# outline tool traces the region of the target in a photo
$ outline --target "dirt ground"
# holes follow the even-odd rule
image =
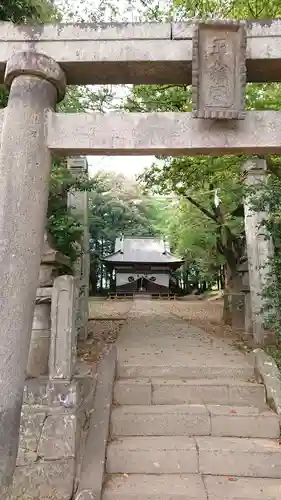
[[[121,327],[122,327],[133,304],[133,301],[127,300],[96,300],[90,299],[89,304],[88,338],[86,342],[78,342],[78,356],[81,361],[90,365],[92,370],[95,369],[97,362],[115,341]]]
[[[89,299],[89,317],[91,321],[95,318],[114,318],[123,319],[127,317],[128,312],[131,308],[133,304],[133,300],[117,299],[113,300],[101,299]]]

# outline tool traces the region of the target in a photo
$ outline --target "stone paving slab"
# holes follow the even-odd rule
[[[208,379],[225,378],[231,378],[240,379],[246,381],[253,377],[253,368],[252,366],[236,364],[233,366],[229,364],[212,365],[211,363],[205,366],[203,356],[202,358],[192,362],[190,359],[187,363],[186,356],[184,360],[180,360],[176,363],[172,358],[166,360],[164,364],[163,359],[159,360],[156,358],[147,363],[148,360],[140,364],[139,360],[136,359],[135,363],[133,363],[120,359],[117,366],[117,376],[121,378],[140,378],[144,377],[177,378],[186,378],[197,379],[204,378]],[[219,361],[215,360],[216,364]],[[225,359],[223,361],[225,364]]]
[[[207,500],[207,496],[205,490],[202,478],[198,475],[180,475],[176,474],[170,475],[146,475],[139,474],[135,475],[109,477],[102,498],[104,500],[200,500]]]
[[[152,379],[152,403],[155,404],[213,404],[217,404],[226,405],[231,404],[235,405],[239,404],[257,406],[264,405],[265,401],[265,393],[263,385],[222,379],[216,381],[212,380],[170,380]]]
[[[204,483],[205,483],[208,496],[208,500],[279,500],[281,497],[281,484],[280,479],[252,478],[231,477],[209,476],[204,476]]]
[[[281,478],[281,447],[277,441],[262,439],[245,439],[221,437],[195,437],[198,448],[199,458],[199,469],[202,474],[213,475],[220,475],[248,477],[273,478]]]
[[[147,406],[123,406],[113,409],[111,417],[111,436],[166,436],[170,435],[175,436],[211,435],[211,421],[207,408],[201,405],[184,405],[168,406],[164,405],[158,406],[149,405]]]
[[[183,436],[171,436],[159,437],[151,436],[149,437],[127,437],[115,440],[108,444],[107,451],[107,462],[106,469],[108,473],[113,473],[117,474],[122,473],[155,474],[198,473],[198,459],[196,445],[194,439]]]
[[[117,380],[114,385],[114,390],[113,397],[115,404],[127,405],[134,404],[143,405],[152,404],[152,389],[151,382],[147,379],[129,379],[127,380]]]
[[[17,467],[13,479],[13,489],[11,498],[8,500],[32,500],[36,499],[65,500],[69,500],[72,495],[74,484],[75,461],[73,457],[65,460],[61,460],[41,462],[34,464],[31,466]]]
[[[169,435],[198,436],[211,435],[215,437],[234,437],[257,438],[275,439],[279,438],[280,432],[278,416],[268,408],[242,407],[237,406],[197,405],[127,405],[113,408],[111,419],[111,436],[165,436]]]
[[[214,436],[237,437],[252,438],[250,437],[261,438],[271,438],[275,439],[279,438],[280,434],[279,420],[277,414],[267,408],[260,408],[241,406],[208,405],[207,408],[210,414],[211,424],[211,434]]]

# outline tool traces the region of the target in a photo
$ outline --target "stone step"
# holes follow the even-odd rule
[[[226,379],[214,380],[203,379],[193,380],[179,379],[169,380],[157,378],[152,380],[146,379],[120,379],[116,381],[114,389],[114,402],[123,405],[139,405],[156,404],[160,405],[181,404],[203,404],[226,405],[243,405],[259,407],[263,407],[265,403],[265,390],[262,384],[230,380]]]
[[[110,474],[193,474],[199,472],[206,475],[225,476],[258,477],[263,478],[281,478],[281,448],[278,440],[226,438],[212,437],[201,437],[191,438],[184,436],[153,436],[149,437],[127,437],[116,439],[108,444],[106,470]]]
[[[240,406],[207,405],[211,421],[211,436],[251,438],[259,438],[278,439],[280,435],[280,427],[278,415],[267,407],[263,408]]]
[[[188,405],[158,405],[134,406],[128,405],[113,408],[111,416],[111,434],[113,437],[118,436],[157,436],[178,435],[201,436],[205,435],[262,438],[278,438],[280,434],[278,415],[266,408],[260,409],[251,407]]]
[[[110,476],[105,485],[102,497],[102,500],[199,500],[207,500],[207,496],[205,490],[203,481],[200,475],[180,475],[176,474],[172,475],[149,475],[135,474],[126,476]]]
[[[195,440],[197,445],[199,457],[199,472],[206,475],[223,476],[255,477],[264,478],[281,478],[281,447],[278,440],[258,439],[245,439],[222,437],[196,437]]]
[[[280,479],[254,478],[228,477],[214,476],[204,476],[204,481],[206,488],[208,500],[277,500],[280,498],[281,490]]]
[[[167,363],[149,364],[145,363],[141,364],[132,364],[128,362],[124,363],[119,361],[117,365],[117,377],[133,379],[138,378],[162,378],[175,379],[179,378],[194,379],[206,379],[233,378],[246,381],[253,377],[254,373],[253,367],[249,364],[242,365],[236,364],[232,366],[229,364],[216,366],[200,364],[193,365],[191,364],[180,364],[178,363],[175,365]]]
[[[195,439],[183,436],[166,436],[157,437],[153,436],[151,437],[128,437],[120,438],[109,443],[107,449],[106,472],[113,474],[162,474],[189,474],[198,473],[199,468],[198,463],[198,457]]]
[[[109,477],[105,485],[102,497],[102,500],[210,500],[278,500],[280,497],[280,479],[230,477],[218,476],[184,475],[173,474],[161,475],[151,475],[133,474],[124,476],[114,475]]]

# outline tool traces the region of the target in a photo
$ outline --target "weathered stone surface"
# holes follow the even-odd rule
[[[211,380],[168,380],[154,379],[152,382],[152,403],[155,404],[226,404],[245,404],[259,406],[264,404],[264,387],[261,385],[248,383],[223,380],[219,380],[215,383]]]
[[[180,435],[184,436],[191,435],[207,435],[211,434],[210,416],[207,408],[201,405],[177,405],[173,406],[161,405],[150,405],[146,406],[122,406],[113,409],[111,416],[111,436],[150,436]]]
[[[255,371],[257,379],[265,384],[266,394],[266,398],[267,402],[272,409],[278,414],[281,425],[281,377],[279,369],[276,364],[273,358],[267,354],[261,349],[255,349],[253,352],[254,357],[254,361]]]
[[[75,304],[76,295],[75,284],[75,279],[71,276],[59,276],[54,281],[51,310],[51,340],[49,362],[49,378],[54,380],[57,379],[70,381],[74,372],[76,357],[76,347]]]
[[[251,195],[246,196],[244,201],[245,227],[249,275],[253,336],[256,345],[264,345],[267,340],[267,335],[265,329],[266,312],[264,312],[265,300],[263,292],[267,282],[270,271],[269,261],[273,251],[272,241],[267,237],[263,222],[268,217],[266,212],[260,212],[253,210]],[[244,166],[245,182],[246,187],[258,191],[263,188],[266,183],[266,160],[258,158],[254,158],[247,161]]]
[[[65,74],[61,68],[56,62],[51,60],[47,55],[34,51],[29,50],[16,52],[8,59],[5,72],[5,85],[10,88],[14,79],[20,76],[27,75],[33,75],[43,79],[53,84],[53,85],[57,90],[59,100],[63,99],[65,94],[66,84]]]
[[[246,81],[245,51],[246,47],[245,28],[244,24],[233,21],[229,21],[211,20],[213,21],[198,22],[195,29],[193,39],[192,83],[193,87],[193,115],[197,118],[224,119],[245,119],[244,106],[244,89]]]
[[[29,451],[36,452],[45,419],[46,419],[46,411],[36,411],[36,409],[29,408],[29,409],[23,412],[21,417],[20,438],[20,447],[24,450]]]
[[[127,379],[125,380],[117,380],[114,386],[114,402],[120,404],[130,404],[134,405],[137,404],[142,405],[151,404],[151,390],[152,392],[151,384],[152,383],[145,379]]]
[[[36,378],[42,375],[47,375],[48,371],[48,365],[50,344],[51,328],[51,303],[47,297],[47,303],[37,303],[35,306],[31,336],[26,374],[28,378]]]
[[[126,477],[122,476],[117,476],[109,477],[105,485],[105,489],[103,495],[103,500],[159,500],[207,500],[207,497],[201,476],[192,474],[184,475],[173,474],[151,475],[133,474]]]
[[[83,384],[81,380],[76,381],[74,378],[70,383],[59,380],[50,380],[48,384],[47,394],[48,400],[48,405],[60,406],[66,408],[74,408],[78,406],[81,401],[83,394]]]
[[[149,437],[128,437],[116,440],[108,444],[107,451],[107,460],[106,469],[108,473],[113,473],[117,474],[122,473],[130,474],[135,473],[141,474],[190,473],[198,473],[198,459],[196,447],[194,439],[183,436],[171,436],[159,437],[151,436]]]
[[[195,437],[199,453],[199,471],[204,474],[249,477],[281,478],[281,449],[278,440],[254,439],[225,438],[209,437]]]
[[[46,56],[42,57],[34,51],[30,57],[20,51],[7,62],[5,72],[5,81],[10,90],[1,137],[0,166],[1,173],[0,190],[1,207],[0,214],[0,276],[2,301],[0,311],[0,377],[1,381],[0,402],[0,487],[7,482],[12,475],[16,462],[18,443],[18,434],[22,401],[36,293],[39,271],[41,251],[48,198],[49,175],[51,164],[51,156],[46,143],[45,110],[54,108],[57,100],[56,79],[60,80],[62,72],[57,63]]]
[[[75,444],[76,422],[75,415],[72,414],[68,415],[64,415],[48,416],[44,424],[38,448],[38,455],[45,460],[55,460],[63,458],[68,458],[75,457]]]
[[[76,500],[89,500],[92,498],[96,500],[100,500],[101,496],[105,470],[105,462],[106,450],[109,433],[109,426],[111,410],[113,390],[113,386],[116,370],[116,347],[112,346],[111,350],[101,361],[98,368],[98,375],[93,407],[89,424],[89,427],[81,469],[79,485],[77,493]]]
[[[94,113],[86,114],[62,114],[48,113],[48,146],[54,153],[70,156],[77,154],[93,155],[112,154],[132,155],[132,150],[141,155],[169,155],[174,156],[204,154],[217,156],[223,154],[244,154],[248,155],[269,153],[281,154],[281,147],[278,132],[281,126],[281,120],[280,113],[275,111],[248,111],[244,120],[236,121],[230,120],[226,122],[219,120],[215,122],[211,120],[194,120],[191,113],[110,113],[110,115]]]
[[[48,393],[47,388],[48,382],[47,378],[43,377],[39,379],[30,379],[25,381],[23,396],[23,404],[30,405],[44,405],[48,404]]]
[[[280,430],[278,416],[267,408],[263,408],[259,409],[254,407],[238,406],[215,405],[211,406],[207,406],[211,420],[211,436],[217,436],[249,438],[273,438],[277,439],[280,435]]]
[[[186,36],[182,28],[180,36],[176,23],[173,27],[170,23],[157,24],[153,23],[146,24],[130,23],[101,25],[82,24],[35,26],[16,26],[3,22],[0,27],[0,40],[6,43],[0,43],[0,81],[3,81],[6,60],[15,52],[30,49],[42,52],[56,60],[66,72],[68,84],[73,85],[85,84],[172,83],[190,84],[192,71],[192,47],[191,32]],[[279,20],[249,22],[247,29],[247,65],[248,81],[262,82],[267,81],[280,81],[281,67],[280,38],[280,24]]]
[[[41,461],[29,466],[17,467],[14,476],[12,493],[8,500],[70,500],[72,495],[73,489],[75,469],[75,462],[73,458],[65,460],[57,460],[53,462],[45,462]]]
[[[19,447],[18,451],[17,460],[16,466],[18,467],[23,466],[30,465],[36,462],[38,458],[38,454],[34,451],[29,451],[20,447]]]
[[[117,365],[117,375],[120,379],[128,379],[126,384],[129,384],[129,379],[133,380],[137,379],[142,380],[147,380],[148,377],[156,378],[177,379],[223,379],[234,378],[243,380],[247,380],[253,376],[253,367],[249,364],[222,365],[217,364],[213,365],[203,365],[199,363],[194,365],[190,363],[186,364],[168,362],[165,364],[156,364],[154,359],[154,364],[142,364],[138,361],[134,364],[127,361],[123,362],[121,358]],[[126,382],[122,380],[125,384]]]
[[[230,481],[229,477],[219,477],[205,476],[204,479],[208,496],[208,500],[278,500],[280,493],[280,479],[252,478],[233,477]]]
[[[77,334],[79,339],[87,339],[87,331],[89,311],[88,301],[89,299],[89,282],[90,266],[89,243],[89,199],[87,191],[81,191],[71,192],[68,193],[68,205],[71,211],[80,222],[83,232],[79,243],[81,248],[81,253],[76,262],[74,268],[74,272],[77,279],[78,292],[76,312],[76,316]],[[68,158],[68,167],[74,177],[88,179],[88,166],[87,159],[83,157]]]

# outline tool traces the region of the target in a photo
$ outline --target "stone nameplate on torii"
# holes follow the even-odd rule
[[[246,34],[245,23],[232,21],[208,21],[197,23],[193,39],[192,83],[193,91],[193,116],[197,118],[230,120],[228,119],[245,119],[244,104],[244,92],[246,80],[246,67],[245,63],[246,53]]]

